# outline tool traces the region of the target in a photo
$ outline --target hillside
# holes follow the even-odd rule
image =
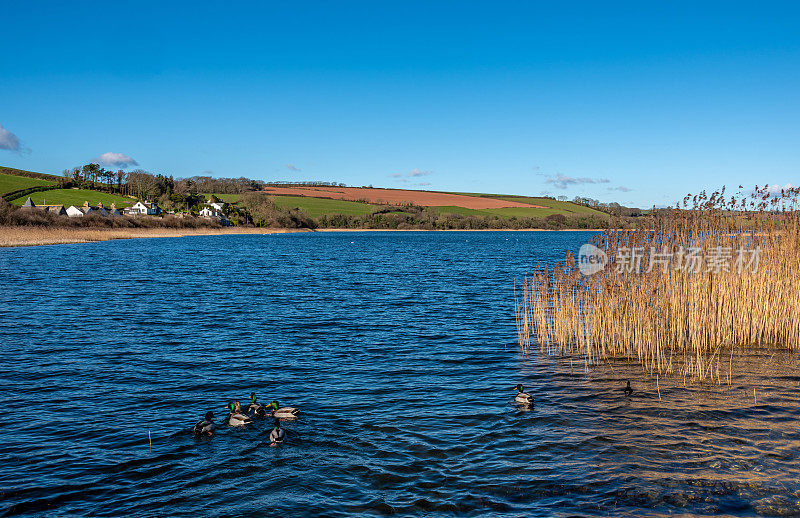
[[[0,173],[0,195],[15,191],[34,187],[54,185],[54,182],[37,178],[36,178]]]
[[[465,216],[497,216],[503,218],[543,218],[556,214],[561,214],[567,217],[595,217],[608,218],[607,214],[597,210],[566,201],[559,201],[548,198],[476,193],[455,193],[393,189],[342,187],[268,187],[263,190],[272,196],[278,206],[299,209],[314,217],[337,214],[358,215],[367,215],[389,204],[398,205],[414,205],[428,208],[440,214],[451,214]]]
[[[165,211],[198,213],[211,194],[231,205],[224,212],[237,225],[249,225],[282,227],[359,228],[489,229],[514,228],[596,228],[605,226],[610,219],[606,213],[570,202],[548,198],[501,194],[430,191],[330,185],[269,185],[246,179],[215,179],[229,194],[215,193],[187,194],[186,185],[192,186],[189,180],[182,191],[173,190],[172,178],[149,176],[151,184],[160,186],[153,196]],[[13,205],[21,206],[29,195],[36,205],[81,205],[114,204],[119,208],[135,204],[135,198],[92,189],[95,184],[84,179],[78,181],[35,172],[0,167],[0,194]],[[137,192],[136,187],[122,182],[118,190],[122,192]]]
[[[133,205],[136,201],[135,199],[87,189],[56,189],[37,192],[11,200],[12,204],[21,206],[29,195],[35,205],[63,205],[66,207],[71,205],[80,206],[87,202],[91,205],[96,205],[100,203],[107,207],[114,203],[119,208]]]

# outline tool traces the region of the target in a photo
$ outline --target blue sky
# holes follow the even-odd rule
[[[133,158],[142,169],[181,177],[203,174],[281,180],[303,179],[339,181],[354,185],[589,197],[641,206],[673,203],[689,192],[741,184],[800,184],[800,8],[790,3],[643,3],[471,2],[294,2],[212,3],[208,4],[139,2],[7,2],[2,6],[5,49],[0,56],[0,165],[56,173],[112,152]]]

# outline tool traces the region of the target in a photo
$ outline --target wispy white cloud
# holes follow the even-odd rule
[[[555,177],[551,176],[546,179],[545,183],[550,184],[559,189],[565,189],[570,186],[588,184],[599,184],[610,183],[610,180],[606,178],[571,177],[570,177],[559,173]]]
[[[408,178],[417,178],[433,174],[433,171],[422,170],[418,168],[415,168],[410,171],[406,173],[394,173],[390,175],[391,177],[399,180],[400,182],[407,183],[409,182]],[[412,185],[430,185],[429,181],[428,183],[417,183]]]
[[[93,160],[93,163],[100,165],[112,167],[126,168],[131,166],[135,166],[139,165],[138,162],[131,157],[122,153],[106,152]]]
[[[300,172],[301,170],[301,169],[290,163],[287,163],[286,166],[287,169],[294,172]]]
[[[612,191],[629,192],[633,190],[633,189],[623,186],[618,186],[616,187],[611,187],[607,188],[607,190]]]
[[[23,147],[18,137],[14,133],[4,128],[0,123],[0,149],[3,149],[13,151],[20,153],[25,151],[30,152],[27,148]]]

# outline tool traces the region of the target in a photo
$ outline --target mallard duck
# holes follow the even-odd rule
[[[269,436],[271,446],[275,446],[280,443],[284,441],[286,434],[284,430],[280,426],[280,421],[276,418],[274,422],[274,427]]]
[[[534,404],[534,399],[531,395],[524,392],[524,387],[520,384],[519,384],[512,388],[517,391],[515,399],[515,403],[530,405]]]
[[[241,405],[239,401],[233,403],[229,403],[226,407],[230,412],[226,419],[226,423],[230,426],[240,426],[252,423],[252,420],[246,415],[242,411]]]
[[[299,409],[292,407],[280,407],[279,402],[276,400],[270,403],[267,407],[267,410],[270,411],[269,417],[273,417],[283,419],[294,419],[298,417],[300,412]]]
[[[259,417],[266,417],[267,407],[257,402],[256,396],[254,392],[251,392],[250,397],[251,402],[248,406],[248,412],[253,415]]]
[[[626,387],[624,388],[624,392],[626,396],[630,396],[634,391],[631,386],[630,382],[628,379]]]
[[[213,420],[215,416],[214,416],[213,412],[209,411],[206,414],[204,419],[196,424],[193,429],[194,436],[210,435],[209,436],[213,435],[215,427]]]

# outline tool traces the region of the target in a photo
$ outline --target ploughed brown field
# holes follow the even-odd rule
[[[311,197],[336,199],[354,201],[363,201],[374,204],[392,204],[396,205],[411,204],[419,206],[456,206],[471,209],[490,209],[510,207],[545,208],[547,207],[499,199],[453,194],[410,190],[343,187],[266,187],[262,191],[276,195],[304,196]]]

